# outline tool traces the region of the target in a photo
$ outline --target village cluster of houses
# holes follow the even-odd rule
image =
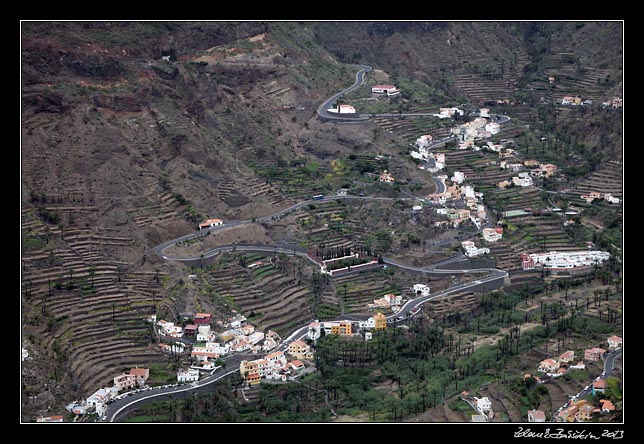
[[[437,208],[435,213],[447,216],[448,221],[439,221],[435,222],[435,226],[450,225],[448,226],[457,227],[465,220],[471,220],[476,227],[480,229],[483,222],[487,221],[487,211],[485,207],[481,202],[483,197],[483,193],[475,191],[474,187],[470,185],[461,185],[467,176],[462,172],[456,171],[451,178],[452,185],[446,185],[443,193],[430,194],[426,198],[434,202],[441,203],[446,203],[450,201],[454,201],[463,200],[467,207],[463,209],[449,208]],[[445,183],[447,177],[443,175],[435,177]]]
[[[359,335],[361,330],[385,330],[387,327],[386,316],[382,313],[377,313],[365,320],[351,320],[329,321],[313,321],[308,326],[307,338],[313,341],[317,341],[323,334],[328,335],[351,336]],[[369,341],[370,337],[365,334],[365,339]]]
[[[244,359],[240,363],[240,373],[250,387],[261,383],[261,378],[285,381],[292,372],[304,368],[304,365],[300,359],[295,359],[289,362],[283,351],[275,351],[259,359],[250,361]],[[308,345],[300,340],[298,340],[291,343],[287,353],[302,356],[312,359],[313,355]]]
[[[521,254],[522,266],[523,270],[530,270],[536,267],[541,267],[553,270],[559,270],[583,268],[591,267],[596,264],[600,265],[610,257],[610,253],[597,250],[581,250],[577,251],[552,251],[541,253]]]
[[[463,249],[464,253],[467,257],[474,257],[490,253],[490,249],[486,247],[477,247],[474,241],[469,240],[460,242]],[[492,243],[496,242],[502,238],[504,229],[500,226],[495,227],[485,228],[482,231],[482,238],[488,243]]]
[[[451,134],[457,137],[458,145],[458,149],[469,149],[480,150],[480,148],[474,143],[478,140],[488,138],[496,134],[500,131],[500,124],[493,121],[488,120],[489,116],[489,108],[482,108],[478,111],[480,116],[471,121],[455,127],[451,129]]]
[[[510,163],[506,161],[501,161],[499,165],[501,169],[508,169],[517,172],[526,167],[531,168],[530,171],[519,172],[517,176],[512,176],[511,181],[505,180],[498,183],[498,188],[503,189],[513,185],[521,187],[534,186],[533,178],[539,178],[543,177],[547,178],[553,176],[558,169],[556,165],[552,164],[543,164],[536,160],[530,159],[531,160],[526,160],[522,163]]]
[[[615,197],[610,193],[604,193],[602,197],[601,193],[593,191],[586,195],[581,195],[580,197],[585,200],[588,204],[592,203],[594,200],[603,198],[606,201],[610,203],[617,204],[620,202],[620,199]]]
[[[177,374],[178,383],[199,381],[200,373],[210,371],[216,368],[215,360],[232,353],[244,352],[253,353],[267,352],[277,347],[280,338],[276,332],[270,331],[266,333],[256,330],[254,326],[247,322],[246,317],[238,313],[224,322],[220,320],[216,323],[223,330],[215,331],[211,328],[211,313],[198,313],[193,316],[194,323],[181,327],[164,320],[156,321],[156,315],[151,315],[150,320],[158,326],[159,335],[174,338],[192,337],[195,341],[190,353],[194,365],[187,369],[180,369]],[[159,346],[168,352],[181,353],[190,345],[180,342],[175,342],[171,344],[161,343]]]
[[[573,364],[576,360],[574,351],[568,350],[557,357],[544,359],[539,364],[538,371],[543,373],[552,378],[559,377],[574,369],[585,369],[584,361],[589,362],[596,362],[602,359],[608,350],[597,347],[592,347],[584,350],[584,358]],[[590,420],[595,413],[615,411],[615,407],[610,400],[600,399],[600,405],[596,406],[585,400],[573,400],[568,405],[555,415],[555,421],[560,422],[582,422]],[[546,417],[544,411],[535,409],[528,411],[528,422],[546,422]],[[603,394],[605,389],[605,379],[597,378],[591,384],[591,395]],[[622,338],[618,336],[609,336],[607,340],[608,348],[614,350],[622,347]],[[540,377],[527,374],[523,378],[534,378],[539,384],[544,382]]]
[[[120,392],[136,388],[143,388],[149,377],[149,369],[145,368],[133,368],[127,373],[123,373],[118,375],[113,378],[113,385],[110,387],[103,387],[99,389],[83,401],[73,402],[66,406],[67,410],[77,415],[96,413],[99,417],[104,415],[107,404],[118,397]]]
[[[561,105],[569,105],[578,106],[582,105],[586,106],[588,105],[592,105],[592,100],[584,100],[580,97],[578,96],[564,96],[561,100]]]

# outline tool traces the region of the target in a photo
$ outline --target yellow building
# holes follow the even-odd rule
[[[261,377],[259,373],[251,373],[246,376],[246,380],[249,385],[253,385],[260,384],[261,382]]]
[[[240,363],[240,374],[243,376],[259,372],[259,367],[257,362],[256,361],[252,361],[242,360]]]
[[[313,354],[310,349],[310,346],[304,342],[300,340],[296,340],[289,344],[287,353],[289,354],[298,360],[301,359],[309,359],[309,360],[313,358]]]
[[[382,313],[377,313],[374,315],[375,327],[373,327],[377,330],[385,330],[387,327],[386,318],[384,314]]]

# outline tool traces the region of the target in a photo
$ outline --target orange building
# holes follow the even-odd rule
[[[352,333],[352,327],[350,322],[342,321],[341,322],[335,323],[331,326],[331,334],[340,335],[351,335]]]
[[[373,327],[377,330],[385,330],[387,327],[386,318],[384,314],[382,313],[377,313],[374,315],[375,327]]]

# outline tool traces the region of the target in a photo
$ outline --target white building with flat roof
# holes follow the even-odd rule
[[[415,295],[426,296],[430,295],[430,287],[426,285],[422,284],[414,284],[412,288],[413,291]]]
[[[182,369],[177,372],[177,381],[180,383],[184,383],[195,382],[199,380],[199,371],[196,369]]]
[[[565,251],[563,252],[553,251],[542,253],[536,253],[530,254],[523,258],[523,269],[531,269],[538,265],[548,269],[557,270],[580,268],[591,267],[596,264],[600,265],[610,257],[610,253],[596,250],[590,251],[581,250],[579,251]]]

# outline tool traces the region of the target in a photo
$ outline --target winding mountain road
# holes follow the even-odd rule
[[[309,204],[340,199],[360,199],[373,201],[396,200],[413,200],[428,203],[422,198],[393,198],[362,196],[326,196],[321,199],[304,201],[272,214],[260,217],[254,220],[228,221],[222,225],[191,233],[155,246],[152,251],[166,261],[190,262],[209,258],[225,251],[252,251],[291,254],[301,257],[319,266],[301,247],[289,246],[285,244],[265,245],[254,244],[250,245],[235,244],[216,247],[196,256],[170,256],[165,250],[175,245],[204,235],[208,233],[257,222],[267,222],[278,219]],[[460,283],[441,291],[414,298],[406,302],[398,312],[387,316],[387,323],[392,324],[404,321],[415,314],[414,310],[431,300],[458,292],[462,292],[488,285],[501,286],[508,275],[506,271],[494,268],[450,269],[439,268],[464,260],[461,254],[438,263],[427,266],[412,266],[391,258],[383,258],[383,263],[388,266],[398,267],[412,273],[427,274],[487,274],[473,281]],[[155,400],[186,397],[191,391],[208,391],[208,386],[238,371],[241,359],[254,359],[246,355],[237,354],[225,358],[226,365],[216,369],[208,376],[194,383],[178,386],[173,384],[130,393],[124,397],[113,401],[107,406],[103,421],[111,422],[118,421],[141,405]],[[371,70],[370,66],[360,65],[360,70],[356,73],[355,82],[348,88],[332,96],[319,106],[317,112],[322,121],[349,122],[365,121],[376,115],[344,115],[340,117],[336,114],[328,113],[327,109],[342,95],[351,92],[363,84],[365,73]],[[305,336],[308,331],[308,323],[291,331],[275,350],[285,351],[290,343]],[[494,115],[493,119],[500,123],[508,121],[510,117]],[[450,136],[435,142],[434,146],[445,143],[454,137]],[[438,193],[445,186],[441,181],[435,181]],[[403,114],[407,116],[428,115],[426,112],[417,114]]]

